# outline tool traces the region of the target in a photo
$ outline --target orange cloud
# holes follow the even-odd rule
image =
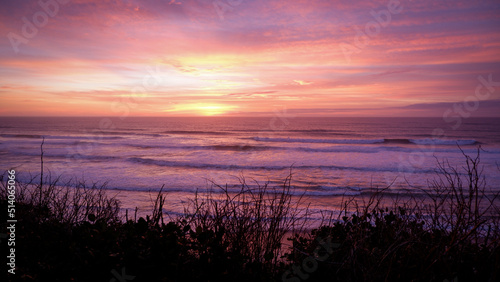
[[[488,0],[479,2],[460,0],[453,4],[441,1],[402,1],[403,12],[392,15],[390,23],[361,47],[356,44],[358,30],[374,19],[371,12],[384,9],[389,1],[368,1],[354,5],[349,1],[246,1],[226,11],[222,20],[210,1],[110,1],[89,1],[77,0],[60,7],[58,13],[19,47],[19,54],[14,52],[10,41],[5,36],[0,43],[0,115],[221,115],[271,115],[275,106],[284,106],[300,115],[441,115],[434,107],[404,108],[412,105],[430,103],[450,103],[463,100],[475,90],[478,75],[492,74],[495,80],[500,80],[500,36],[498,32],[500,5],[498,1]],[[33,14],[43,9],[33,1],[10,1],[0,13],[3,19],[0,28],[2,34],[14,33],[22,35],[25,16],[31,23]],[[360,51],[352,54],[349,62],[339,46],[344,43],[354,46]]]

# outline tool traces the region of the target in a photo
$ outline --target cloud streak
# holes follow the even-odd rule
[[[36,26],[34,16],[46,10],[36,1],[8,1],[1,12],[0,37],[0,115],[114,115],[112,104],[132,95],[153,69],[162,82],[148,90],[130,111],[130,115],[203,115],[210,112],[219,115],[272,115],[277,104],[299,115],[398,116],[442,116],[442,104],[459,102],[474,93],[478,75],[491,75],[495,81],[500,81],[500,2],[491,0],[471,1],[398,1],[402,12],[391,15],[390,23],[384,27],[347,61],[340,46],[344,43],[355,45],[357,32],[375,19],[372,12],[386,9],[391,0],[360,2],[353,6],[352,1],[245,1],[225,12],[222,21],[211,0],[190,0],[174,1],[138,0],[73,1],[42,0],[44,4],[58,3],[58,10],[34,36],[18,44],[17,54],[8,34],[22,35],[27,21]],[[484,102],[480,105],[489,115],[500,115],[488,109],[497,104]],[[489,99],[497,102],[499,89]]]

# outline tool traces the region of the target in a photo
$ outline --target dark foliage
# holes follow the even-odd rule
[[[164,223],[163,210],[165,195],[159,191],[150,217],[122,221],[118,213],[119,202],[103,193],[104,187],[95,184],[88,186],[83,182],[58,184],[59,179],[46,178],[43,185],[17,183],[18,189],[16,208],[16,275],[8,275],[9,281],[298,281],[498,281],[500,277],[500,239],[498,194],[487,190],[480,172],[479,155],[475,158],[466,157],[466,167],[461,171],[439,162],[439,180],[430,183],[425,199],[413,198],[405,202],[383,202],[384,190],[377,191],[367,202],[345,201],[345,210],[335,219],[331,218],[320,227],[309,231],[303,229],[309,211],[299,209],[303,204],[301,197],[292,197],[291,175],[280,187],[269,187],[265,184],[251,190],[242,177],[240,192],[230,192],[226,187],[215,185],[204,193],[197,193],[183,215]],[[4,176],[0,196],[0,210],[7,211],[7,191]],[[6,230],[6,212],[1,212],[1,230]],[[288,235],[293,248],[284,248],[283,243]],[[2,241],[1,254],[7,254],[7,245]]]

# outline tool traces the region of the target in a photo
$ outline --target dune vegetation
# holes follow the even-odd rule
[[[430,181],[424,197],[409,197],[405,201],[387,197],[382,188],[365,199],[347,198],[342,204],[342,211],[335,213],[324,212],[320,227],[308,229],[308,212],[304,198],[293,196],[293,172],[286,178],[281,186],[273,187],[265,183],[256,188],[251,188],[242,177],[239,192],[229,192],[226,186],[214,182],[210,189],[194,194],[183,215],[173,216],[163,213],[166,194],[161,191],[157,194],[149,215],[145,218],[120,213],[120,201],[106,195],[106,185],[73,180],[63,184],[58,177],[41,173],[26,183],[17,182],[15,205],[16,225],[16,274],[8,274],[9,281],[360,281],[498,281],[500,277],[500,202],[498,189],[490,192],[482,175],[479,154],[474,157],[464,155],[465,165],[460,168],[451,167],[445,162],[437,162],[437,179]],[[8,172],[1,177],[0,202],[2,231],[6,233],[8,201]],[[7,243],[2,239],[2,254],[8,253]]]

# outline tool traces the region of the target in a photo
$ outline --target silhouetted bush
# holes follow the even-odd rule
[[[284,181],[282,186],[274,187],[264,184],[252,189],[242,177],[239,191],[234,192],[215,183],[206,191],[196,193],[183,215],[164,223],[163,210],[165,196],[161,190],[157,195],[151,215],[137,220],[121,219],[118,214],[119,202],[106,196],[103,185],[70,182],[60,185],[60,180],[46,177],[43,185],[34,184],[34,178],[27,184],[18,183],[16,210],[16,275],[8,275],[9,281],[120,281],[118,276],[125,275],[126,281],[455,281],[498,281],[500,264],[499,192],[489,191],[481,174],[479,152],[475,159],[465,155],[466,165],[463,170],[451,167],[445,162],[438,162],[438,180],[430,182],[424,198],[411,198],[405,201],[383,201],[386,189],[379,190],[366,200],[350,200],[343,203],[344,209],[337,218],[326,218],[321,227],[308,231],[304,229],[308,211],[298,208],[305,205],[302,197],[292,197],[291,173]],[[0,192],[0,210],[7,211],[7,189],[4,175],[0,180],[3,186]],[[292,248],[283,247],[283,242],[289,234]],[[6,212],[2,212],[1,227],[5,230]],[[2,243],[2,253],[7,254],[7,245]]]

